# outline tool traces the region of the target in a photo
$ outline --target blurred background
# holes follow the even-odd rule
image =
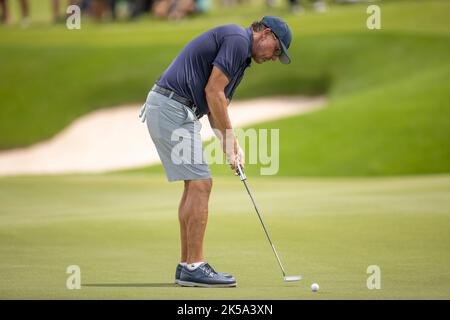
[[[445,17],[448,1],[380,1],[382,29],[370,31],[366,26],[368,2],[355,1],[265,1],[261,0],[223,1],[168,1],[74,1],[82,7],[81,30],[66,29],[65,7],[72,2],[36,0],[30,1],[2,1],[4,23],[0,26],[0,95],[0,150],[23,147],[52,137],[79,117],[93,110],[129,103],[142,103],[152,85],[187,42],[195,36],[217,25],[235,23],[246,27],[265,15],[279,15],[289,23],[294,33],[292,49],[293,63],[287,67],[272,63],[248,69],[234,100],[277,95],[327,96],[328,104],[322,112],[264,124],[264,128],[280,128],[282,133],[280,148],[280,175],[375,175],[449,172],[450,168],[450,117],[445,116],[448,112],[449,81],[448,34],[450,27]],[[213,169],[219,174],[228,173],[227,169],[220,166]],[[5,5],[9,13],[5,22]]]
[[[449,298],[450,188],[450,0],[409,1],[207,0],[102,1],[0,0],[0,157],[10,151],[21,150],[55,137],[79,118],[97,110],[108,110],[128,103],[136,106],[136,126],[140,126],[137,114],[150,88],[176,55],[194,37],[217,25],[233,23],[246,27],[266,15],[278,15],[292,27],[291,63],[288,67],[275,62],[249,68],[233,100],[237,102],[256,98],[323,97],[326,103],[315,112],[265,122],[251,127],[280,129],[280,166],[277,176],[260,177],[260,164],[246,166],[253,192],[289,271],[300,265],[306,281],[318,282],[327,294],[321,298]],[[5,298],[75,298],[251,298],[309,298],[308,285],[283,290],[277,281],[278,271],[242,186],[225,165],[211,165],[215,183],[212,195],[206,253],[221,270],[236,272],[242,286],[235,291],[182,293],[169,286],[178,253],[177,206],[182,184],[168,184],[160,164],[101,174],[9,177],[0,177],[0,297]],[[68,264],[80,264],[87,287],[75,293],[65,289],[65,269]],[[384,291],[368,291],[365,286],[367,265],[381,265]],[[82,7],[81,30],[67,30],[65,10],[70,3]],[[367,29],[367,7],[373,3],[381,8],[381,30]],[[101,130],[92,130],[92,139],[108,139]],[[255,280],[255,275],[268,280],[264,285]],[[141,137],[150,144],[148,132]],[[255,264],[267,266],[255,271]],[[234,261],[243,261],[237,270]],[[83,162],[82,152],[75,159]]]

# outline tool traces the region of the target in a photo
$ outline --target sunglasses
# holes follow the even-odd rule
[[[277,47],[274,52],[274,54],[276,57],[280,57],[281,56],[283,52],[281,48],[280,49],[279,41],[275,34],[273,32],[271,33],[275,40],[277,40],[277,44],[278,43]]]

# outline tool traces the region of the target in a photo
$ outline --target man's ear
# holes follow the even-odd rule
[[[265,35],[266,37],[270,35],[271,31],[272,32],[270,28],[267,28],[263,30],[264,37]]]

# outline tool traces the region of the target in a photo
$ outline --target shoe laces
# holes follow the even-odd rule
[[[203,271],[210,277],[213,277],[217,275],[217,274],[213,268],[207,263],[206,263],[202,266],[201,266]]]

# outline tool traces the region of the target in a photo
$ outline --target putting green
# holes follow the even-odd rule
[[[283,282],[281,274],[250,201],[239,179],[233,177],[216,179],[211,200],[205,252],[208,261],[218,270],[232,272],[238,280],[238,287],[233,289],[203,289],[175,287],[172,283],[179,253],[177,216],[176,212],[182,184],[168,184],[162,175],[120,174],[116,175],[0,178],[0,299],[102,299],[106,298],[121,299],[350,299],[450,299],[450,233],[450,175],[370,178],[249,178],[250,186],[288,274],[293,275],[301,274],[305,280],[292,283]],[[68,290],[66,269],[70,264],[81,267],[82,290]],[[381,270],[381,290],[369,290],[365,284],[369,275],[366,271],[369,265],[378,265]],[[314,282],[320,283],[320,292],[312,293],[309,286]]]

